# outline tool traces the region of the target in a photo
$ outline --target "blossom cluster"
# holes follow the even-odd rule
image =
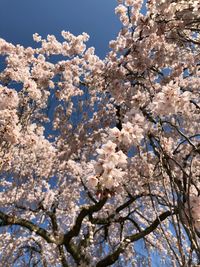
[[[98,184],[104,188],[111,189],[118,187],[120,183],[122,183],[124,175],[126,174],[127,157],[121,150],[117,151],[116,152],[117,145],[111,141],[110,140],[99,149],[97,149],[98,156],[97,158],[97,162],[94,166],[96,175],[95,177],[89,177],[88,180],[88,185],[91,187],[96,187]]]
[[[0,129],[1,139],[11,144],[16,143],[19,138],[20,134],[20,129],[19,120],[16,109],[18,106],[19,99],[16,91],[8,88],[0,86]]]
[[[177,83],[173,83],[173,81],[170,82],[170,83],[162,87],[162,91],[157,93],[152,103],[152,111],[162,116],[165,115],[177,114],[179,112],[183,112],[184,110],[188,111],[189,108],[190,110],[190,103],[191,93],[187,91],[186,91],[182,93],[181,92],[180,88]]]

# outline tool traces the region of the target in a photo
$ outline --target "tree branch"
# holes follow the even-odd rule
[[[30,221],[29,221],[25,219],[19,218],[16,216],[8,215],[0,211],[0,218],[2,221],[2,223],[0,223],[0,226],[6,226],[17,225],[25,228],[31,231],[32,232],[34,232],[43,238],[49,243],[53,243],[57,244],[58,242],[54,237],[49,234],[46,230],[38,226]]]
[[[82,222],[85,217],[95,212],[98,212],[103,207],[107,200],[107,198],[104,198],[97,203],[87,208],[84,207],[79,214],[73,227],[69,232],[64,235],[64,242],[67,243],[73,238],[73,237],[78,236],[79,232],[81,228]]]
[[[144,230],[136,234],[135,234],[125,237],[121,245],[111,254],[107,256],[103,259],[97,263],[96,267],[105,267],[111,265],[117,261],[121,253],[123,253],[126,247],[129,243],[137,241],[142,238],[143,238],[155,230],[158,226],[163,221],[168,217],[172,215],[173,214],[169,211],[167,211],[160,215],[159,215],[157,219],[148,227]]]
[[[78,236],[79,233],[83,222],[84,218],[94,213],[95,212],[97,212],[102,209],[107,200],[107,197],[105,197],[95,204],[86,208],[87,207],[82,208],[82,209],[77,218],[74,225],[70,231],[64,235],[64,239],[63,242],[67,250],[72,256],[78,265],[80,262],[80,261],[84,259],[85,258],[81,256],[81,253],[71,240],[74,237]]]

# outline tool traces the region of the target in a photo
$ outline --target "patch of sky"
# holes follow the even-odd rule
[[[108,50],[108,42],[115,37],[121,25],[118,19],[114,13],[114,9],[118,2],[114,0],[106,1],[108,0],[87,0],[83,1],[77,0],[60,0],[59,2],[52,0],[45,0],[41,1],[39,0],[31,1],[21,0],[17,1],[7,0],[1,0],[0,19],[0,37],[5,39],[8,41],[16,44],[19,43],[25,46],[33,46],[35,45],[32,39],[32,34],[36,32],[45,37],[49,34],[54,34],[59,39],[61,39],[60,32],[63,30],[69,31],[76,35],[80,34],[83,32],[87,32],[90,36],[89,46],[95,46],[97,53],[100,57],[104,57]]]

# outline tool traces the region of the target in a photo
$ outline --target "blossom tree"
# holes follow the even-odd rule
[[[192,266],[200,262],[200,116],[200,0],[124,0],[120,0],[115,11],[122,23],[122,27],[116,39],[110,42],[111,50],[103,61],[97,57],[93,48],[86,48],[85,42],[90,38],[86,33],[76,36],[68,32],[62,31],[63,42],[59,42],[52,34],[43,39],[39,34],[34,34],[34,39],[38,44],[37,48],[13,45],[0,38],[0,55],[4,62],[0,75],[0,168],[1,172],[0,187],[0,266],[94,266],[98,267],[111,266],[150,266],[155,264],[154,258],[160,262],[160,266]]]

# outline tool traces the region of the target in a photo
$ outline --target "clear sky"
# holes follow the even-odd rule
[[[119,20],[114,13],[114,9],[117,4],[117,0],[0,0],[0,38],[3,38],[12,43],[19,43],[25,46],[31,46],[33,43],[32,38],[32,34],[36,32],[44,37],[48,34],[54,34],[60,41],[60,32],[63,30],[69,31],[76,35],[86,31],[90,36],[90,40],[87,45],[96,47],[96,52],[102,59],[108,50],[108,43],[112,38],[113,40],[121,27]]]

